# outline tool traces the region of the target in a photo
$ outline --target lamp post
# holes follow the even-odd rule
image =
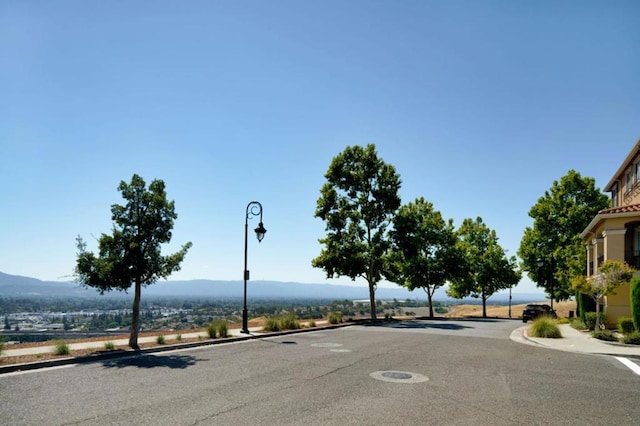
[[[253,201],[248,204],[246,209],[245,226],[244,253],[244,296],[243,301],[242,324],[242,333],[249,334],[248,323],[247,300],[247,280],[249,280],[249,271],[247,267],[248,229],[248,220],[253,217],[260,216],[259,226],[254,230],[258,241],[261,242],[267,231],[263,226],[262,217],[262,206],[260,202],[256,201]]]

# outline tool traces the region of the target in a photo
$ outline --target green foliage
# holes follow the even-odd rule
[[[182,341],[182,334],[177,334],[176,336],[176,340],[178,341]]]
[[[393,217],[401,202],[398,192],[401,184],[400,178],[393,166],[385,163],[378,156],[374,145],[370,144],[365,147],[358,146],[348,147],[333,159],[325,176],[327,182],[323,185],[314,216],[322,219],[325,223],[326,236],[318,241],[325,246],[319,256],[312,260],[313,266],[324,270],[328,278],[346,276],[354,280],[359,277],[367,281],[369,287],[371,319],[376,318],[375,291],[378,282],[387,275],[388,263],[385,259],[390,243],[387,231]]]
[[[435,291],[449,281],[461,277],[464,272],[464,261],[463,252],[458,248],[456,232],[451,219],[445,222],[440,212],[435,210],[432,203],[425,201],[422,197],[401,207],[393,219],[393,229],[390,233],[392,241],[392,248],[389,254],[389,279],[405,287],[411,291],[417,288],[422,288],[427,295],[430,311],[430,317],[433,317],[433,307],[432,298]]]
[[[640,331],[640,278],[635,277],[630,280],[630,301],[632,317],[634,325],[636,331]]]
[[[545,338],[561,338],[562,336],[559,328],[556,323],[552,319],[545,317],[540,317],[533,321],[532,325],[528,328],[528,335],[532,337]]]
[[[623,337],[623,343],[627,344],[640,345],[640,333],[639,331],[635,331],[635,332],[628,334]]]
[[[577,318],[570,322],[571,327],[578,330],[587,330],[588,328],[584,321],[582,319],[578,318]]]
[[[70,354],[70,350],[69,346],[66,342],[62,341],[56,341],[54,347],[54,354],[57,355],[68,355]]]
[[[340,312],[330,312],[328,315],[328,322],[331,324],[337,324],[342,322],[343,318],[342,313]]]
[[[605,329],[601,330],[596,330],[591,333],[591,336],[599,340],[608,341],[616,341],[618,340],[614,333],[612,331]]]
[[[585,315],[585,321],[584,321],[588,330],[594,330],[596,329],[597,321],[597,314],[594,312],[587,312]],[[600,320],[599,324],[606,324],[607,317],[605,313],[600,313]]]
[[[166,344],[165,343],[165,336],[161,334],[156,337],[156,343],[162,345]]]
[[[308,325],[311,329],[312,328],[316,327],[316,321],[312,319],[308,321]]]
[[[634,332],[635,330],[633,319],[629,317],[619,317],[617,323],[617,327],[618,331],[622,334],[628,334]]]
[[[486,317],[486,300],[497,291],[512,287],[518,283],[521,277],[515,256],[508,258],[504,250],[498,243],[498,238],[494,230],[489,229],[479,216],[475,221],[468,218],[464,220],[458,231],[458,245],[464,256],[465,273],[458,277],[453,278],[447,291],[448,296],[456,298],[462,298],[469,296],[481,299],[483,306],[483,317]]]
[[[227,320],[223,319],[217,319],[214,324],[217,331],[217,335],[221,338],[226,338],[229,336],[228,329],[228,324]]]
[[[586,253],[584,249],[584,243],[579,236],[599,211],[609,207],[609,197],[595,187],[595,179],[581,176],[575,169],[570,171],[558,181],[554,181],[552,185],[529,211],[529,215],[533,220],[533,227],[526,228],[517,254],[522,261],[522,270],[527,271],[530,279],[545,289],[548,294],[553,294],[554,300],[565,300],[572,294],[570,287],[570,277],[583,274],[586,261]],[[538,263],[541,258],[544,262],[541,267]]]
[[[115,343],[111,341],[108,341],[104,343],[104,349],[109,351],[117,349]]]
[[[187,243],[176,253],[166,256],[161,256],[161,245],[170,242],[176,214],[173,201],[167,201],[164,181],[154,179],[147,190],[145,181],[135,173],[128,184],[122,180],[118,188],[126,202],[125,206],[116,204],[111,206],[113,226],[111,235],[102,234],[99,240],[99,249],[97,257],[93,252],[87,251],[86,244],[81,237],[77,237],[77,261],[75,271],[78,283],[95,288],[102,294],[114,290],[127,291],[133,284],[135,288],[130,343],[131,348],[138,349],[139,309],[142,286],[150,285],[178,270],[191,244]]]
[[[206,328],[208,336],[213,339],[215,339],[217,336],[217,327],[215,323],[209,323]]]
[[[270,332],[280,331],[280,324],[278,318],[274,317],[270,317],[265,320],[265,323],[262,330]]]

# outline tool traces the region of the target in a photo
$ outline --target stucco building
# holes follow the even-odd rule
[[[599,265],[606,260],[615,260],[624,261],[635,269],[640,269],[640,139],[633,147],[604,189],[611,194],[611,207],[600,211],[580,235],[587,244],[587,277],[597,275]],[[615,325],[618,317],[631,315],[629,283],[617,288],[616,294],[607,296],[604,302],[608,325]]]

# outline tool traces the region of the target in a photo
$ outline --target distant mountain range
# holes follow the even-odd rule
[[[356,300],[369,298],[367,285],[355,286],[328,284],[312,284],[292,282],[264,281],[247,281],[247,298],[297,299]],[[94,289],[81,286],[75,282],[52,281],[43,281],[33,278],[0,273],[0,297],[100,297],[99,293]],[[243,281],[191,280],[189,281],[160,281],[143,289],[142,296],[167,297],[230,298],[243,298]],[[378,287],[375,299],[384,300],[426,299],[426,294],[422,291],[411,292],[401,287],[394,288]],[[539,301],[545,297],[541,294],[524,294],[520,293],[513,296],[513,303],[520,302]],[[490,303],[503,303],[508,301],[508,294],[496,294],[489,299]],[[447,296],[443,289],[439,289],[434,297],[436,301],[455,301]],[[123,292],[110,292],[108,296],[125,296]],[[467,302],[477,302],[477,299],[467,299]]]

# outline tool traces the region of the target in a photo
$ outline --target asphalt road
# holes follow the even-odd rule
[[[637,425],[640,418],[640,378],[612,357],[569,353],[512,342],[508,336],[521,323],[507,320],[464,320],[460,321],[420,321],[393,323],[385,326],[358,326],[235,343],[0,376],[0,425],[224,425],[408,425],[427,424],[450,425],[555,425],[598,424]]]

